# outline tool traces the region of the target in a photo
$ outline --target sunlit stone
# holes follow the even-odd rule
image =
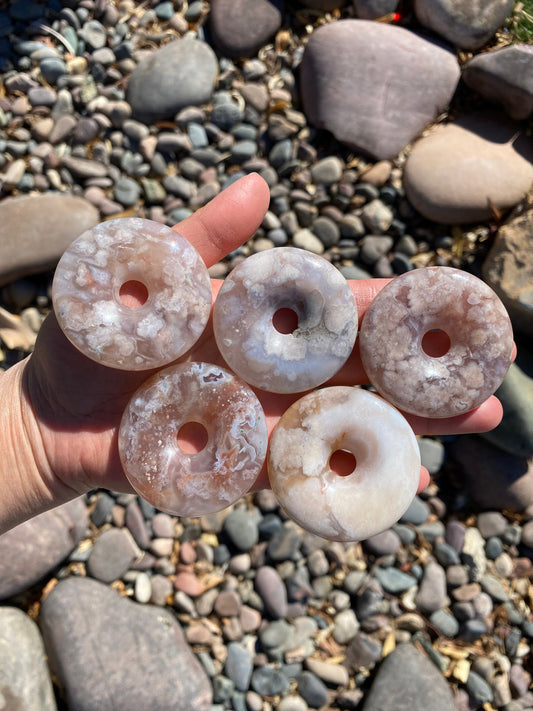
[[[492,289],[479,279],[463,271],[445,267],[431,267],[408,272],[394,279],[375,297],[364,317],[360,334],[360,353],[368,377],[380,394],[403,411],[424,417],[441,418],[464,414],[481,404],[499,387],[510,365],[513,347],[512,326],[504,306]],[[425,351],[422,342],[425,335],[432,330],[441,330],[449,337],[450,347],[444,354],[428,355]]]
[[[67,338],[85,355],[106,366],[127,370],[143,370],[166,365],[188,351],[201,335],[209,318],[212,296],[208,272],[200,256],[187,240],[168,227],[155,222],[138,218],[124,218],[105,222],[85,232],[72,243],[59,262],[53,282],[54,309],[60,325]],[[136,307],[126,305],[121,298],[121,288],[136,281],[147,294],[146,301]]]
[[[362,540],[388,528],[404,514],[415,495],[420,475],[420,453],[414,434],[404,417],[394,408],[375,394],[354,387],[329,387],[308,394],[292,405],[281,418],[271,438],[268,457],[268,470],[271,486],[284,510],[303,527],[322,537],[341,541]],[[330,468],[330,456],[338,450],[346,450],[355,456],[356,464],[354,472],[342,477]]]
[[[167,367],[149,379],[132,397],[123,415],[119,437],[119,449],[122,463],[128,479],[141,496],[161,510],[175,515],[194,516],[215,512],[232,504],[252,486],[264,463],[267,447],[267,431],[264,413],[258,399],[249,387],[223,368],[205,363],[185,363]],[[178,434],[183,426],[190,422],[198,423],[207,432],[207,445],[197,453],[187,453],[178,445]]]
[[[222,355],[229,366],[247,382],[256,387],[276,393],[300,392],[324,383],[340,369],[352,351],[357,331],[357,313],[354,297],[344,277],[325,259],[299,249],[287,247],[272,249],[252,255],[236,267],[226,279],[216,299],[213,316],[216,341]],[[297,328],[291,333],[280,333],[273,324],[273,317],[281,309],[289,309],[295,313],[298,321]]]

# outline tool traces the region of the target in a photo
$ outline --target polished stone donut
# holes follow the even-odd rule
[[[429,267],[408,272],[394,279],[376,296],[364,316],[359,339],[361,358],[370,381],[382,396],[403,411],[424,417],[441,418],[464,414],[484,402],[500,385],[510,365],[513,347],[512,326],[504,306],[492,289],[479,279],[461,270],[445,267]],[[449,350],[437,356],[426,354],[423,343],[424,336],[434,330],[443,331],[450,340]]]
[[[273,249],[255,254],[243,261],[229,274],[221,288],[214,305],[213,319],[216,342],[224,359],[238,375],[253,386],[276,393],[300,392],[324,383],[340,369],[351,353],[357,333],[357,312],[354,297],[344,277],[326,260],[316,255],[296,248],[287,247]],[[289,309],[296,313],[299,326],[291,333],[280,333],[273,324],[274,316],[279,309]]]
[[[387,529],[402,516],[409,506],[416,492],[420,475],[420,453],[414,434],[403,415],[377,395],[355,387],[339,386],[326,388],[309,393],[292,405],[282,416],[271,437],[268,458],[268,472],[271,486],[285,512],[304,528],[324,538],[342,541],[362,540]],[[331,455],[339,449],[353,453],[356,461],[355,470],[347,476],[341,476],[330,468]]]
[[[123,218],[102,223],[82,234],[68,248],[58,264],[53,283],[54,308],[59,323],[67,338],[86,356],[106,366],[133,371],[160,367],[173,361],[190,349],[203,332],[209,318],[212,296],[208,272],[199,254],[188,241],[170,228],[155,222],[138,218]],[[121,300],[121,287],[137,281],[147,292],[146,302],[136,308],[129,307]]]
[[[232,504],[250,488],[259,474],[265,459],[268,439],[264,413],[258,399],[249,387],[223,368],[205,363],[191,362],[167,367],[150,378],[133,395],[123,415],[119,433],[119,452],[126,476],[138,493],[157,508],[173,515],[197,516],[216,512]],[[182,426],[193,422],[206,429],[207,439],[206,447],[195,453],[188,453],[180,448],[177,438]]]

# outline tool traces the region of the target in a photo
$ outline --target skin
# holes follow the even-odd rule
[[[117,449],[117,434],[122,412],[135,389],[149,376],[150,372],[132,373],[106,368],[85,357],[73,347],[62,333],[52,312],[43,323],[33,354],[0,376],[0,429],[2,433],[0,475],[4,484],[0,510],[0,533],[41,512],[65,502],[95,488],[105,488],[116,491],[132,491],[122,469]],[[269,204],[269,188],[259,176],[252,174],[236,182],[207,205],[175,228],[195,246],[209,267],[246,241],[260,225]],[[498,399],[492,397],[475,410],[457,418],[431,420],[407,415],[408,419],[416,434],[425,435],[483,432],[494,428],[501,421],[502,409]],[[302,395],[278,395],[257,391],[265,412],[270,433],[287,407]],[[368,382],[361,363],[357,343],[345,367],[327,385],[354,385]],[[389,280],[374,279],[350,282],[361,320],[372,299]],[[209,325],[201,339],[184,360],[208,361],[226,366],[219,354]],[[269,485],[265,469],[253,488],[258,489]],[[427,471],[422,469],[419,490],[425,488],[429,480]],[[222,280],[212,280],[213,299],[222,285]],[[127,296],[130,306],[135,306],[138,295],[134,291]]]

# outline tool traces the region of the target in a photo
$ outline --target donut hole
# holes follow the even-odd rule
[[[197,454],[203,450],[206,446],[208,441],[208,433],[205,426],[198,422],[192,421],[183,424],[178,431],[177,440],[178,446],[183,453],[190,454]]]
[[[353,453],[347,450],[341,449],[336,449],[331,455],[329,461],[329,466],[332,472],[343,477],[348,476],[354,472],[357,464],[356,459]]]
[[[437,358],[441,357],[447,354],[451,346],[451,340],[447,333],[441,329],[432,329],[424,334],[421,344],[423,352],[430,357]]]
[[[146,303],[149,295],[148,289],[143,283],[137,280],[129,280],[120,286],[119,297],[123,305],[129,308],[138,308]]]
[[[298,315],[292,308],[284,307],[279,309],[273,314],[272,321],[273,326],[280,334],[292,334],[298,327]]]

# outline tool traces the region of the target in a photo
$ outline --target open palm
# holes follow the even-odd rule
[[[85,357],[72,346],[60,330],[54,315],[50,314],[41,328],[34,353],[20,367],[21,404],[27,441],[31,447],[37,480],[46,491],[51,506],[94,488],[103,487],[119,491],[131,490],[122,470],[118,454],[117,433],[122,413],[132,393],[151,374],[146,372],[127,372],[106,368]],[[268,186],[258,175],[251,175],[236,182],[207,205],[175,228],[197,248],[209,267],[247,240],[261,223],[269,203]],[[495,427],[501,418],[501,405],[493,396],[473,412],[452,419],[432,420],[408,416],[416,434],[443,434],[485,431]],[[286,408],[302,395],[278,395],[257,391],[265,412],[270,433]],[[388,281],[376,279],[350,282],[361,318],[375,295]],[[204,335],[185,359],[224,364],[216,347],[210,323]],[[339,373],[328,384],[361,384],[367,382],[356,345],[350,359]],[[268,485],[264,470],[255,487]],[[214,297],[223,282],[213,279],[212,284]],[[424,487],[429,479],[426,471],[421,474],[420,488]]]

